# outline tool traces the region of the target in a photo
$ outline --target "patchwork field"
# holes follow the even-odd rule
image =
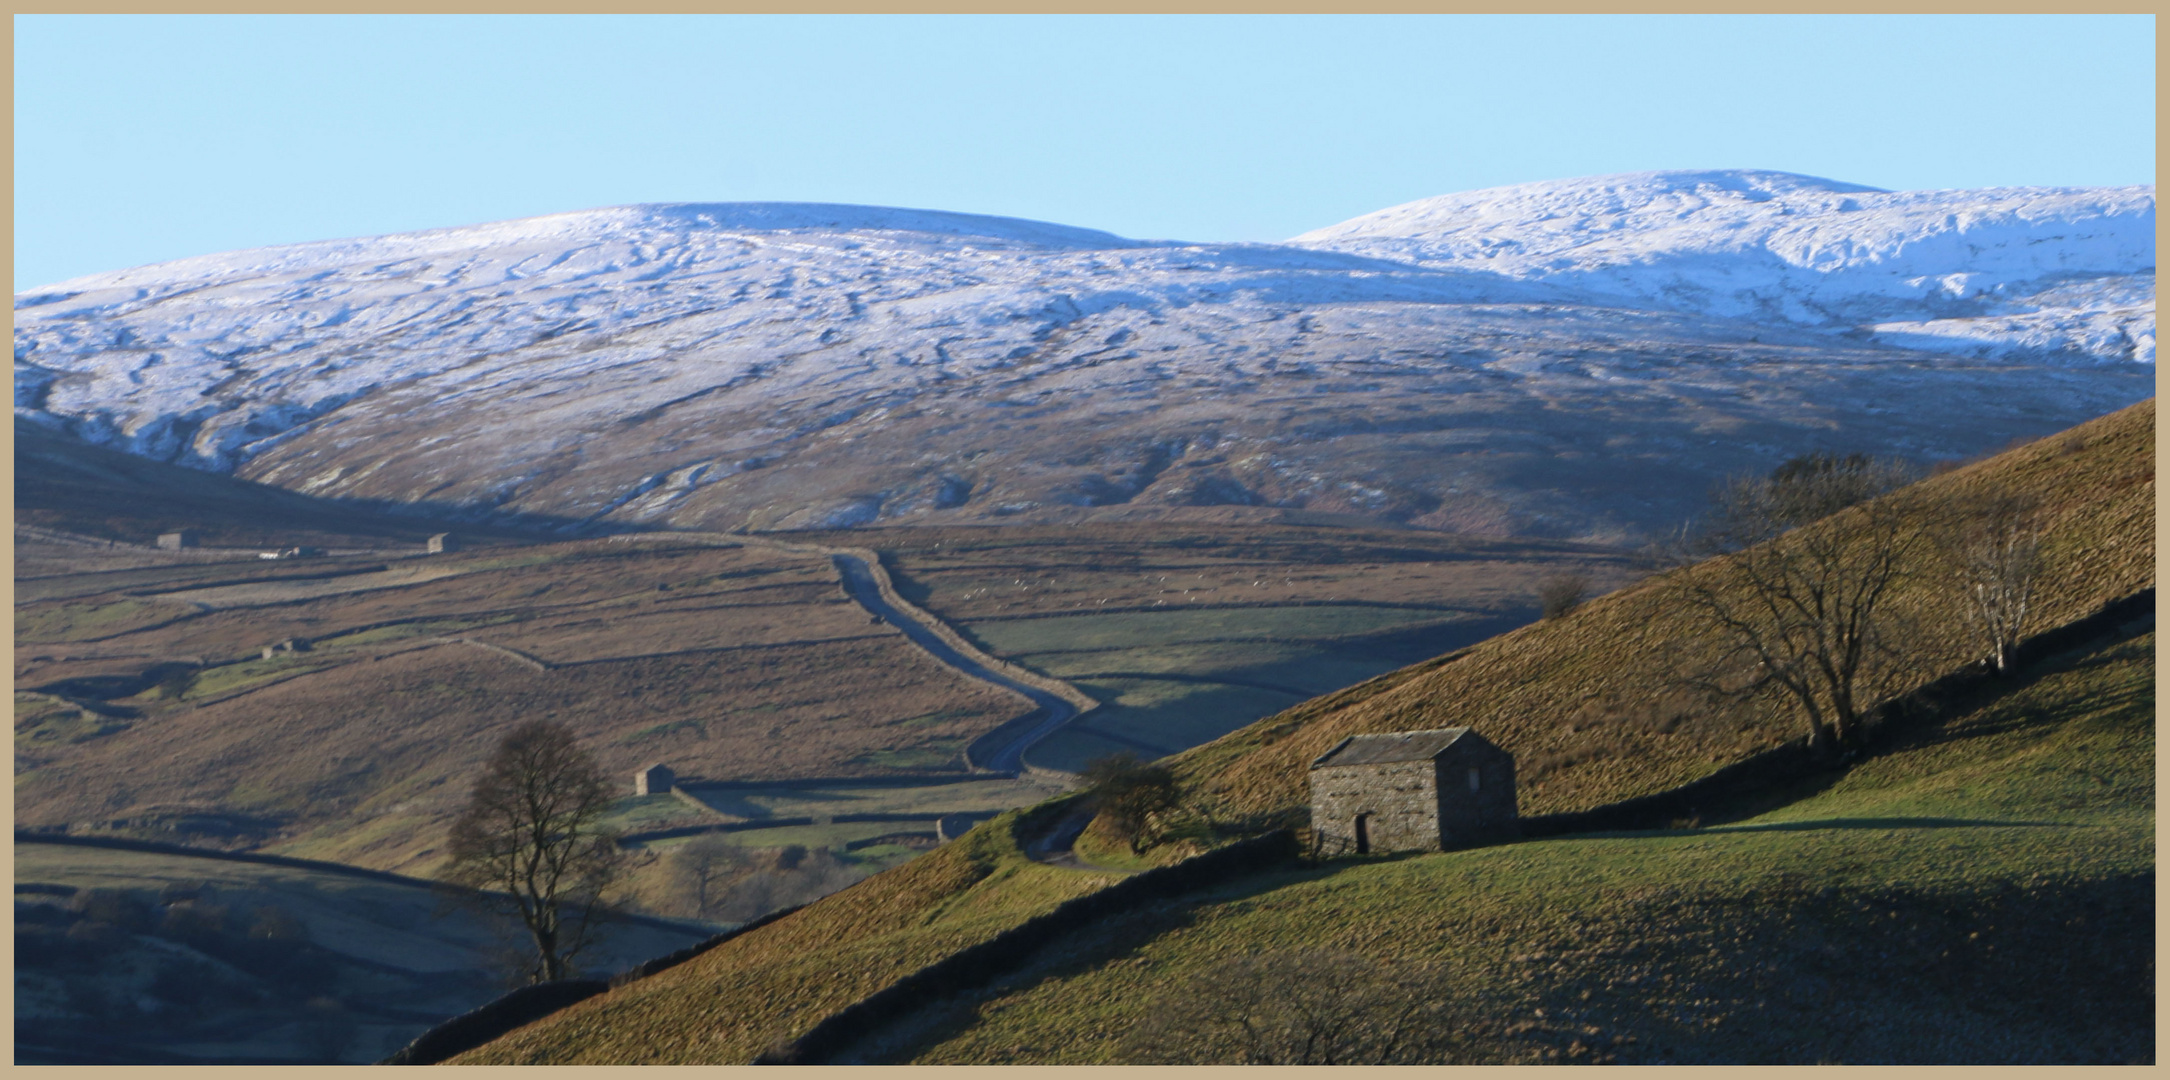
[[[424,871],[472,773],[505,725],[536,716],[570,721],[610,772],[621,774],[662,759],[685,775],[719,780],[891,774],[955,768],[970,740],[1030,710],[1023,698],[952,673],[844,597],[826,559],[750,548],[582,541],[399,560],[310,559],[315,575],[208,575],[183,563],[175,590],[136,570],[118,588],[90,593],[84,580],[37,579],[42,592],[19,603],[16,686],[37,692],[18,696],[16,808],[18,824],[182,833],[195,839],[389,868]],[[263,656],[264,647],[292,639],[307,647]]]
[[[686,785],[686,793],[717,812],[722,818],[756,822],[764,819],[877,813],[926,815],[929,820],[944,813],[992,811],[1037,803],[1066,790],[1060,783],[1027,775],[1013,779],[994,777],[943,782],[843,783],[838,782]]]
[[[472,772],[504,726],[531,717],[567,719],[614,774],[663,760],[691,781],[781,781],[830,776],[910,776],[961,770],[967,744],[1030,711],[1025,699],[946,669],[846,596],[828,559],[808,551],[712,539],[544,542],[498,534],[463,552],[429,556],[404,537],[337,534],[355,545],[318,558],[262,561],[249,549],[160,552],[140,545],[167,518],[99,518],[76,505],[18,536],[16,812],[24,827],[133,834],[427,873]],[[1209,523],[876,531],[794,537],[882,549],[902,591],[993,653],[1074,683],[1107,704],[1031,750],[1026,763],[1068,770],[1117,749],[1155,757],[1201,743],[1290,704],[1531,619],[1538,578],[1582,572],[1599,592],[1632,576],[1619,554],[1570,544],[1475,541],[1417,531]],[[833,847],[875,835],[829,825],[775,843]],[[641,811],[647,829],[703,821],[700,810],[680,803]],[[289,498],[243,486],[213,494],[250,506]],[[335,506],[338,523],[358,529],[368,518]],[[60,531],[89,522],[117,538]],[[1003,806],[1045,796],[1028,784]],[[943,810],[1000,808],[981,798]],[[283,545],[293,537],[259,530],[261,542]]]
[[[956,813],[981,821],[1009,808],[1038,803],[1067,790],[1056,780],[995,776],[973,779],[895,777],[791,783],[693,784],[674,794],[627,797],[606,824],[620,832],[634,852],[634,871],[627,890],[641,910],[664,916],[742,921],[789,904],[807,901],[918,856],[937,845],[937,819]],[[708,808],[706,818],[687,823],[688,799]]]

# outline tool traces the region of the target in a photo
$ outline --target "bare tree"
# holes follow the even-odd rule
[[[729,884],[752,871],[752,859],[744,849],[714,835],[695,837],[677,846],[666,859],[671,882],[684,898],[683,906],[693,917],[707,919],[725,901]]]
[[[624,868],[619,850],[598,824],[613,801],[613,791],[591,756],[579,747],[569,727],[546,721],[531,721],[514,728],[500,743],[450,833],[447,880],[481,889],[483,903],[517,915],[533,943],[527,981],[538,982],[567,978],[577,955],[593,941],[598,922],[607,910],[606,894]]]
[[[1711,557],[1707,563],[1674,571],[1670,587],[1725,643],[1717,661],[1688,680],[1742,694],[1776,689],[1794,702],[1807,726],[1810,744],[1823,753],[1858,744],[1860,723],[1901,668],[1888,604],[1924,538],[1919,516],[1878,497],[1912,481],[1912,471],[1900,464],[1866,458],[1811,455],[1790,461],[1765,478],[1734,478],[1719,486],[1706,525],[1682,546],[1686,555]]]
[[[1212,966],[1160,995],[1146,1012],[1147,1020],[1129,1032],[1117,1049],[1120,1061],[1151,1064],[1304,1064],[1308,1065],[1448,1063],[1466,1055],[1458,1039],[1472,1028],[1468,1018],[1451,1015],[1457,1004],[1438,971],[1418,965],[1392,969],[1351,952],[1320,949],[1235,957]]]
[[[1538,597],[1543,618],[1548,620],[1561,617],[1580,605],[1587,595],[1590,587],[1590,581],[1585,575],[1578,573],[1563,573],[1549,576],[1541,580],[1538,586]]]
[[[1970,623],[1999,676],[2007,673],[2015,650],[2023,635],[2042,568],[2040,509],[2037,499],[2024,495],[2002,494],[1974,499],[1962,504],[1939,534],[1939,546],[1964,599]]]

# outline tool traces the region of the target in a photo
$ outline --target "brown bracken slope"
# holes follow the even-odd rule
[[[1694,709],[1679,723],[1649,722],[1647,710],[1710,645],[1697,625],[1668,603],[1663,578],[1654,578],[1551,621],[1538,623],[1278,714],[1179,756],[1174,763],[1196,797],[1217,804],[1222,818],[1274,819],[1301,812],[1307,763],[1350,734],[1470,725],[1517,756],[1522,773],[1521,810],[1525,815],[1578,810],[1670,788],[1753,752],[1805,735],[1793,712],[1777,700]],[[2035,631],[2068,621],[2154,584],[2153,399],[2073,429],[1921,482],[1890,497],[1928,513],[1965,496],[2018,491],[2038,496],[2046,516],[2045,577],[2039,588]],[[1917,682],[1965,664],[1972,653],[1952,587],[1926,556],[1897,604]],[[1812,528],[1845,528],[1844,514]]]

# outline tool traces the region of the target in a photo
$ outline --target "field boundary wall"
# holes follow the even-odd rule
[[[1166,899],[1295,860],[1300,852],[1293,831],[1280,830],[1227,845],[1177,863],[1138,873],[1092,893],[1066,901],[1050,911],[936,961],[829,1015],[783,1048],[762,1055],[755,1064],[821,1064],[856,1039],[935,1000],[975,989],[1022,966],[1037,950],[1092,923],[1152,900]]]

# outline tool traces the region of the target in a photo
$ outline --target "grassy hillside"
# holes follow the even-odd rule
[[[876,1061],[1088,1063],[1215,1060],[1213,1051],[1160,1018],[1203,1031],[1224,1019],[1245,970],[1229,957],[1338,954],[1363,970],[1404,978],[1445,1006],[1436,1019],[1459,1033],[1443,1056],[1468,1061],[1775,1062],[2132,1062],[2153,1060],[2154,634],[2148,633],[2042,665],[2018,685],[1934,729],[1915,733],[1780,809],[1723,826],[1563,838],[1453,853],[1346,861],[1238,882],[1222,893],[1137,911],[1072,948],[1044,956],[997,987],[868,1040],[859,1050]]]
[[[768,1047],[797,1036],[825,1016],[936,958],[986,939],[1071,897],[1106,885],[1112,878],[1040,865],[1024,856],[1017,835],[1038,820],[1011,811],[935,852],[832,895],[771,925],[732,940],[687,963],[575,1006],[456,1059],[457,1063],[701,1063],[749,1061]]]
[[[1212,807],[1220,821],[1299,821],[1305,804],[1307,763],[1349,734],[1469,725],[1517,756],[1521,809],[1525,815],[1577,810],[1677,786],[1725,763],[1806,734],[1787,703],[1775,699],[1747,704],[1680,702],[1673,691],[1678,675],[1714,649],[1708,637],[1654,578],[1550,621],[1533,624],[1476,646],[1298,706],[1179,756],[1173,763],[1195,801]],[[1971,493],[2008,492],[2038,496],[2046,513],[2045,563],[2034,628],[2056,626],[2154,583],[2154,402],[2150,400],[2058,435],[1921,482],[1890,497],[1925,517]],[[1919,683],[1958,667],[1973,657],[1956,593],[1925,556],[1891,606],[1905,621],[1904,641]],[[1844,514],[1810,528],[1847,528]]]

